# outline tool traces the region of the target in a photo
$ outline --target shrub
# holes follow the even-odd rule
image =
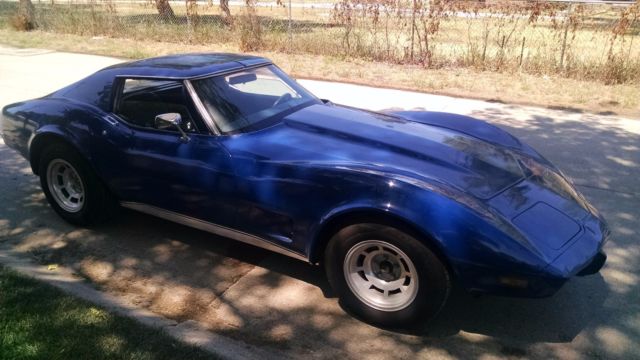
[[[246,7],[243,15],[241,16],[234,22],[235,26],[239,27],[240,33],[240,49],[243,51],[256,51],[263,48],[264,44],[262,37],[262,28],[259,17],[257,16],[254,2],[250,0],[246,2]]]
[[[9,18],[9,23],[12,28],[19,31],[29,31],[35,29],[35,24],[31,21],[27,15],[18,12]]]

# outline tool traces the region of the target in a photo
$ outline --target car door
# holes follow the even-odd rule
[[[208,130],[195,110],[182,82],[147,79],[120,79],[122,82],[120,86],[121,92],[113,112],[131,131],[126,149],[117,165],[121,172],[119,187],[121,200],[133,206],[149,206],[224,226],[234,226],[235,211],[229,198],[233,191],[233,173],[228,152]],[[156,116],[169,113],[179,113],[182,120],[180,128],[169,126],[161,126],[155,122]]]

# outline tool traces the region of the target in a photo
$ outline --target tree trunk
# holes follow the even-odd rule
[[[167,19],[172,21],[175,17],[175,15],[168,1],[169,0],[155,0],[156,7],[160,16],[163,20]]]
[[[24,30],[30,30],[36,28],[35,13],[35,9],[33,3],[29,0],[19,0],[19,4],[18,13],[22,18]]]
[[[226,22],[229,23],[231,22],[231,15],[229,7],[229,0],[220,0],[220,8],[222,12]]]
[[[190,30],[194,30],[193,29],[196,24],[198,19],[197,14],[197,4],[196,0],[186,0],[185,3],[186,11],[187,23]]]

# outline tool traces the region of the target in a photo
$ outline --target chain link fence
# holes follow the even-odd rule
[[[495,71],[520,71],[543,74],[559,73],[565,76],[600,80],[610,83],[640,82],[640,5],[631,1],[610,2],[600,1],[467,1],[405,0],[241,0],[201,1],[133,0],[71,1],[64,0],[32,1],[32,10],[24,10],[24,1],[0,1],[0,27],[29,28],[17,14],[31,11],[33,27],[45,31],[93,36],[122,37],[150,41],[219,45],[224,48],[246,51],[274,51],[331,56],[418,65],[430,68],[467,67]]]

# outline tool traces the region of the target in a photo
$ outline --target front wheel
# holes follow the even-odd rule
[[[43,154],[39,162],[39,171],[41,186],[49,203],[61,217],[72,224],[81,225],[90,225],[105,219],[112,214],[115,207],[115,201],[87,163],[75,150],[63,144],[54,143],[43,150]]]
[[[325,255],[325,267],[329,281],[338,294],[341,302],[347,309],[371,323],[383,326],[409,326],[432,317],[442,308],[449,294],[451,283],[448,271],[436,254],[411,235],[392,227],[375,224],[358,224],[346,227],[333,236],[327,247]]]

